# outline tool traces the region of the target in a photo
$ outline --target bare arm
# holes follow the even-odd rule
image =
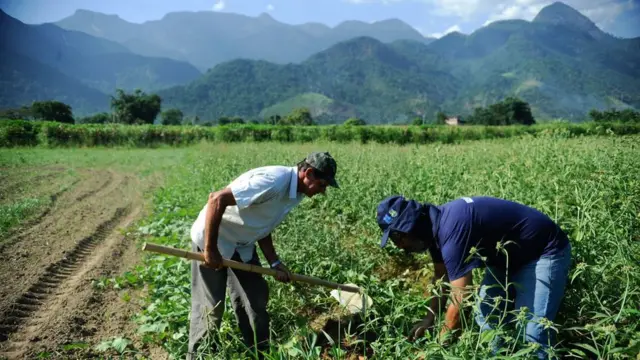
[[[460,319],[460,315],[462,304],[462,302],[468,291],[467,286],[472,285],[472,272],[470,271],[462,277],[451,282],[452,287],[451,296],[452,301],[447,310],[445,318],[445,323],[440,333],[442,335],[449,331],[459,329],[461,325]]]
[[[207,205],[207,209],[205,222],[204,241],[204,247],[205,265],[218,269],[222,267],[222,260],[217,246],[218,240],[218,233],[221,220],[227,206],[231,206],[236,205],[236,201],[230,188],[226,188],[216,192],[210,193]]]
[[[273,245],[273,240],[271,234],[269,234],[264,238],[258,241],[258,243],[265,257],[269,264],[269,265],[273,264],[277,259],[278,261],[278,256]]]
[[[442,288],[443,293],[439,296],[432,298],[430,304],[428,313],[421,322],[417,323],[411,330],[409,336],[409,340],[414,340],[420,337],[424,336],[425,331],[432,328],[436,315],[439,315],[445,308],[447,302],[448,292],[447,286]],[[444,281],[448,282],[448,278],[445,266],[443,263],[434,263],[434,275],[432,281],[434,285],[441,279]]]

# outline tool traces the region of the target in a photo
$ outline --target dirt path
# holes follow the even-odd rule
[[[113,277],[133,268],[140,258],[140,251],[133,240],[120,232],[141,217],[145,210],[142,193],[150,184],[141,182],[137,177],[111,170],[79,170],[78,178],[69,186],[52,195],[52,204],[26,226],[23,231],[3,240],[0,252],[0,346],[0,358],[16,359],[33,358],[39,353],[46,354],[50,358],[73,358],[76,345],[89,346],[108,338],[133,336],[135,328],[128,318],[138,310],[137,303],[124,301],[115,290],[102,290],[92,286],[92,281],[102,276]],[[146,349],[155,353],[152,358],[164,358],[159,349]]]

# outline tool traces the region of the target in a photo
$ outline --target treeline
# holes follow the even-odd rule
[[[629,109],[620,110],[614,109],[603,111],[593,110],[589,112],[590,119],[596,122],[601,123],[610,122],[633,123],[640,123],[640,112]]]
[[[640,133],[640,123],[616,123],[604,124],[593,122],[578,124],[563,123],[502,126],[439,126],[435,125],[413,126],[362,126],[340,125],[312,126],[262,125],[230,125],[210,127],[198,126],[159,126],[149,125],[131,126],[120,124],[96,124],[74,125],[42,121],[7,120],[0,122],[0,147],[25,146],[65,147],[82,146],[117,146],[150,147],[165,145],[174,146],[188,145],[203,141],[214,142],[291,142],[302,143],[315,141],[406,144],[445,143],[453,143],[462,141],[513,137],[520,136],[550,136],[566,138],[578,136],[615,134],[622,135]]]
[[[118,89],[110,101],[111,113],[104,112],[84,117],[74,117],[72,108],[67,104],[56,101],[36,101],[30,105],[15,109],[0,110],[0,119],[43,120],[71,124],[112,124],[135,125],[155,124],[164,125],[196,125],[201,126],[257,124],[288,126],[312,126],[324,123],[321,115],[315,120],[308,108],[298,108],[285,115],[273,115],[263,119],[244,119],[237,116],[203,120],[196,116],[185,116],[181,110],[174,108],[162,110],[162,98],[156,94],[148,94],[140,90],[136,90],[130,93]],[[536,124],[530,105],[518,97],[509,97],[486,107],[477,107],[469,116],[449,115],[440,111],[435,114],[435,120],[424,117],[417,117],[404,123],[395,125],[472,125],[498,126],[521,125],[532,125]],[[604,111],[593,110],[588,114],[591,120],[597,122],[640,122],[640,112],[630,109],[620,110],[612,109]],[[358,126],[367,125],[366,119],[352,117],[344,120],[343,125]]]

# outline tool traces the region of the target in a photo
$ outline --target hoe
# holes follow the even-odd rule
[[[371,298],[365,294],[361,288],[353,284],[340,284],[314,277],[296,274],[291,274],[291,280],[316,285],[332,288],[331,296],[339,302],[342,306],[346,307],[352,315],[372,306],[373,302]],[[204,256],[200,253],[169,247],[151,243],[145,243],[142,250],[204,262]],[[272,276],[276,276],[276,270],[226,259],[223,259],[223,266],[235,269]]]

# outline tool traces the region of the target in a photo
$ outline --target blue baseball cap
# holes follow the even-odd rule
[[[405,233],[409,233],[415,228],[421,212],[422,204],[412,200],[406,200],[403,196],[395,195],[386,198],[380,202],[377,208],[377,222],[383,233],[380,246],[383,247],[387,244],[390,233],[394,231]]]

